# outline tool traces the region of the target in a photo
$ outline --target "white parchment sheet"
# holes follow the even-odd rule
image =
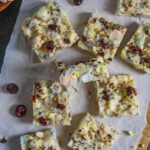
[[[6,54],[0,77],[0,84],[2,87],[7,83],[12,82],[18,84],[20,90],[18,95],[8,95],[1,87],[0,96],[0,135],[8,136],[9,140],[8,144],[0,144],[0,150],[21,150],[19,140],[20,135],[46,128],[41,126],[36,126],[32,124],[32,106],[31,99],[32,89],[32,85],[35,80],[44,79],[48,79],[52,80],[57,79],[58,76],[52,75],[51,70],[53,67],[51,62],[44,64],[33,64],[31,61],[31,49],[26,41],[23,36],[20,28],[21,22],[27,17],[31,15],[41,6],[48,1],[44,0],[24,0],[22,4],[18,18],[16,24],[6,51]],[[133,75],[133,76],[136,81],[138,92],[138,96],[140,103],[140,115],[135,117],[110,118],[106,119],[97,118],[103,122],[121,130],[131,130],[137,132],[136,136],[132,137],[122,134],[121,135],[111,149],[112,150],[125,150],[136,149],[130,146],[135,146],[138,142],[142,134],[142,131],[146,124],[146,120],[145,118],[147,111],[148,105],[150,101],[150,76],[143,73],[139,72],[132,68],[126,63],[124,63],[117,55],[109,66],[109,70],[111,74],[125,73]],[[149,22],[150,24],[150,19],[141,19],[133,17],[122,17],[114,15],[117,3],[116,0],[85,0],[81,6],[75,6],[71,4],[71,0],[56,0],[64,9],[67,13],[75,29],[80,36],[83,31],[83,26],[90,16],[91,13],[97,11],[104,17],[106,17],[116,22],[126,26],[128,30],[121,47],[125,45],[131,36],[138,26],[139,22]],[[88,99],[88,91],[92,89],[92,84],[87,85],[81,85],[79,88],[79,92],[72,92],[71,101],[71,105],[73,117],[72,126],[66,127],[54,127],[57,129],[57,133],[60,138],[61,143],[63,150],[70,150],[66,146],[70,138],[70,134],[76,129],[79,122],[83,115],[83,113],[87,111],[96,116],[97,112],[96,107],[96,102],[94,98]],[[59,53],[53,58],[59,58],[68,64],[71,64],[76,61],[81,59],[85,59],[89,57],[78,49],[76,46],[66,49]],[[26,116],[20,119],[16,118],[13,114],[14,106],[17,104],[22,104],[26,105],[28,110]]]

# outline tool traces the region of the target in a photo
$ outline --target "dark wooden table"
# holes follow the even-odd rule
[[[19,10],[22,0],[15,0],[7,9],[1,12],[0,13],[0,71],[1,73],[1,69],[5,53],[6,48],[9,42],[11,34],[13,30],[16,20]]]

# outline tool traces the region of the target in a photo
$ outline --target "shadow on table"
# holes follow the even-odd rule
[[[96,99],[96,90],[94,86],[94,84],[92,81],[91,83],[87,83],[88,96],[87,99],[88,100],[87,107],[87,113],[88,111],[91,115],[96,116],[98,115],[98,105]]]
[[[71,137],[71,136],[78,127],[79,123],[85,114],[86,113],[80,113],[82,114],[78,114],[74,116],[73,115],[72,121],[72,125],[70,126],[66,126],[62,127],[63,131],[63,133],[61,137],[67,137],[65,138],[60,139],[62,148],[66,150],[72,150],[66,146],[63,145],[63,143],[68,143]]]
[[[117,0],[107,0],[106,3],[107,1],[105,11],[109,12],[111,14],[115,14],[115,13],[117,6]]]
[[[116,57],[120,64],[122,64],[126,66],[127,66],[133,70],[133,67],[131,65],[124,61],[120,58],[120,54],[123,49],[127,44],[129,42],[133,35],[136,31],[137,30],[139,25],[138,24],[134,22],[134,23],[129,24],[127,27],[127,31],[124,37],[118,50],[116,54]],[[143,74],[143,72],[139,70],[134,69],[135,71],[141,74]]]
[[[7,144],[8,144],[8,149],[6,150],[20,150],[21,149],[19,137],[21,136],[17,135],[19,136],[14,136],[9,138],[9,140]]]

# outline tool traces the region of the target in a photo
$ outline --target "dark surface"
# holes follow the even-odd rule
[[[7,9],[1,12],[0,13],[0,70],[1,72],[1,68],[3,61],[4,57],[6,48],[9,42],[11,34],[13,30],[19,10],[22,0],[15,0]]]

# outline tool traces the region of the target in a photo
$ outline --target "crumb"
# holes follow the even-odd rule
[[[133,131],[124,131],[125,134],[131,136],[135,136],[137,134]]]
[[[141,149],[142,148],[144,147],[144,143],[143,145],[142,143],[138,145]]]

